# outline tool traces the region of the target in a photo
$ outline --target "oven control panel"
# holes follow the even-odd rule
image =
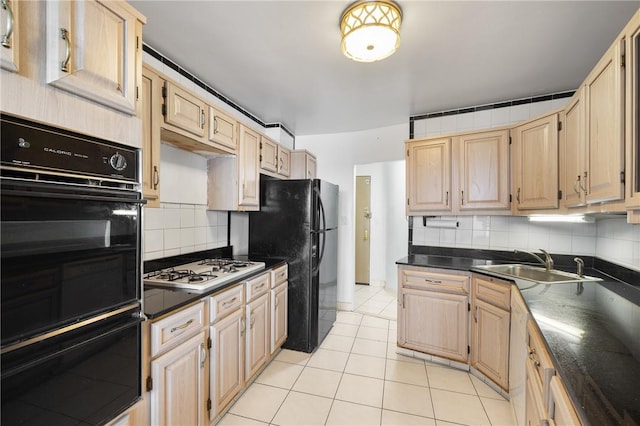
[[[139,179],[137,167],[139,154],[139,150],[112,142],[91,137],[2,114],[0,118],[1,152],[0,161],[3,166],[36,170],[51,173],[66,173],[94,178],[107,178],[137,183]]]

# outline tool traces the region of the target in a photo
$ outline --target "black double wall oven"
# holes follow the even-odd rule
[[[32,425],[103,424],[113,419],[141,398],[141,232],[140,151],[133,148],[1,114],[0,253],[1,257],[0,310],[1,314],[0,357],[1,385],[1,424],[6,425]]]

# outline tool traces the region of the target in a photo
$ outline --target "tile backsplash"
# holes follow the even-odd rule
[[[577,224],[529,222],[527,217],[505,216],[459,216],[457,217],[443,217],[444,220],[456,220],[459,225],[456,229],[424,227],[421,217],[414,218],[413,227],[413,245],[506,250],[517,249],[535,251],[541,248],[557,254],[568,254],[596,256],[614,263],[633,269],[640,269],[640,226],[626,224],[626,217],[618,217],[599,219],[594,223]]]
[[[207,211],[206,205],[194,204],[161,203],[160,208],[144,208],[143,212],[144,216],[144,260],[148,260],[214,248],[227,246],[227,231],[228,227],[227,212]]]

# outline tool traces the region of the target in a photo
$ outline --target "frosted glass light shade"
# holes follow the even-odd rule
[[[383,59],[394,53],[400,45],[400,36],[399,31],[402,18],[401,10],[398,5],[390,1],[381,0],[381,1],[362,0],[351,5],[343,14],[341,21],[342,42],[341,46],[344,54],[351,59],[361,62],[371,62]]]

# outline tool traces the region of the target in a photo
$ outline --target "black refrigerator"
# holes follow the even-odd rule
[[[288,336],[283,348],[310,353],[322,342],[336,320],[337,298],[338,195],[338,186],[318,179],[302,180],[280,180],[261,175],[260,192],[260,212],[249,212],[249,255],[253,258],[274,258],[287,260],[288,266]]]

